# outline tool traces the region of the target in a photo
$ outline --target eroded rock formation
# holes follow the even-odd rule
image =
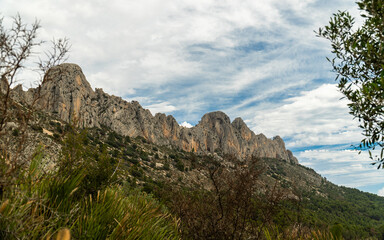
[[[158,113],[154,116],[136,101],[128,102],[119,97],[109,95],[101,89],[93,90],[82,72],[81,68],[74,64],[62,64],[49,70],[41,87],[38,104],[47,111],[56,114],[64,121],[69,121],[76,119],[81,127],[99,127],[103,125],[107,126],[121,134],[133,137],[141,136],[152,142],[160,145],[171,144],[187,151],[206,152],[213,152],[218,151],[243,157],[252,156],[279,158],[297,164],[297,160],[290,151],[285,149],[285,145],[282,139],[278,136],[272,139],[268,139],[262,134],[257,135],[248,128],[241,118],[236,118],[232,123],[226,114],[222,112],[214,112],[205,114],[197,126],[190,128],[181,127],[173,117]],[[17,93],[25,99],[31,99],[30,94],[36,94],[37,89],[31,89],[24,93]]]

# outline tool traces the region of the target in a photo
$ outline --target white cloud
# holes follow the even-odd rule
[[[168,102],[159,102],[161,103],[156,103],[149,105],[145,105],[144,108],[149,109],[151,111],[152,115],[155,115],[157,113],[168,113],[176,110],[176,107],[172,105]]]
[[[384,198],[384,186],[383,188],[379,190],[377,194],[380,196],[383,196]]]
[[[180,124],[180,125],[187,128],[192,128],[193,126],[193,125],[185,121]]]
[[[278,135],[289,139],[287,147],[298,147],[318,145],[327,145],[351,143],[359,142],[361,139],[361,131],[358,127],[358,123],[348,114],[347,100],[340,100],[342,94],[338,92],[336,86],[332,84],[324,84],[319,87],[310,91],[304,91],[294,97],[288,98],[278,105],[270,108],[254,112],[254,116],[248,121],[255,132],[262,132],[270,137]]]
[[[331,150],[324,149],[320,150],[309,150],[295,153],[296,156],[301,164],[312,168],[332,182],[341,185],[358,188],[359,187],[365,187],[383,183],[384,181],[384,175],[382,171],[371,165],[371,161],[367,152],[358,153],[358,151],[350,150],[339,150],[335,149]]]
[[[177,110],[177,108],[169,102],[167,101],[162,102],[155,99],[151,97],[138,97],[134,99],[129,99],[125,98],[123,99],[129,102],[132,101],[138,101],[144,109],[149,109],[152,115],[154,115],[157,113],[169,113]]]
[[[314,26],[323,25],[335,9],[327,9],[325,5],[311,6],[318,1],[301,1],[293,0],[279,1],[275,0],[265,1],[235,1],[201,0],[195,1],[145,0],[140,2],[115,0],[111,1],[50,1],[38,0],[32,1],[22,0],[16,1],[2,0],[2,13],[8,17],[18,12],[30,22],[35,18],[40,19],[43,27],[41,32],[44,38],[68,36],[73,44],[71,56],[72,61],[78,63],[92,75],[98,73],[108,75],[108,80],[117,83],[121,89],[127,89],[126,94],[130,94],[132,88],[142,88],[154,83],[157,86],[171,82],[180,81],[180,77],[206,74],[205,65],[214,65],[216,61],[207,62],[203,59],[193,60],[185,58],[189,55],[188,47],[195,44],[211,44],[216,48],[225,50],[216,56],[232,58],[228,53],[241,42],[260,40],[271,42],[282,42],[295,39],[300,45],[315,41],[312,32]],[[95,87],[101,87],[108,91],[114,91],[109,84],[97,78],[88,77]],[[252,29],[266,34],[254,39],[255,35],[237,34],[248,29]],[[299,17],[308,24],[304,27],[291,21],[287,21],[287,17]],[[270,32],[279,32],[285,39],[277,39]],[[342,0],[335,7],[348,6]],[[278,49],[283,54],[288,50]],[[211,81],[219,82],[219,79]],[[120,92],[124,95],[124,90]]]

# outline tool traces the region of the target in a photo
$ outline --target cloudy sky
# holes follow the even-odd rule
[[[347,103],[336,89],[334,76],[325,57],[330,57],[330,47],[327,41],[317,38],[314,31],[328,22],[331,15],[338,10],[347,10],[357,17],[359,13],[353,0],[267,0],[263,1],[247,0],[92,0],[54,0],[0,0],[0,12],[5,18],[5,24],[9,23],[9,17],[19,13],[25,21],[31,23],[36,19],[40,20],[42,27],[39,32],[41,39],[68,37],[72,45],[69,61],[80,65],[92,86],[122,97],[128,101],[137,100],[153,113],[160,112],[174,115],[179,123],[185,125],[196,125],[204,113],[219,110],[226,112],[232,118],[241,117],[255,133],[263,133],[268,137],[280,135],[302,164],[311,167],[334,183],[384,195],[384,173],[371,166],[366,153],[359,155],[350,146],[358,143],[362,136],[357,122],[348,113]],[[28,85],[31,77],[24,73],[20,78]]]

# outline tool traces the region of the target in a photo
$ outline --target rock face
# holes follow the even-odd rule
[[[219,151],[228,154],[234,154],[243,157],[252,156],[276,158],[288,161],[294,164],[298,164],[297,160],[289,150],[286,150],[283,140],[278,136],[277,136],[271,140],[267,138],[262,134],[257,135],[249,129],[241,118],[236,118],[231,124],[229,117],[224,113],[219,111],[205,114],[199,123],[195,127],[188,129],[183,127],[182,129],[179,141],[174,143],[187,151],[198,150],[206,152],[212,152]]]
[[[257,135],[250,130],[241,118],[236,118],[232,123],[227,115],[222,112],[214,112],[205,114],[197,126],[190,128],[181,127],[173,117],[158,113],[154,116],[147,110],[142,108],[137,101],[128,102],[119,97],[108,95],[101,89],[93,90],[82,72],[81,68],[74,64],[62,64],[49,70],[41,87],[39,105],[47,111],[58,115],[64,121],[73,121],[75,118],[80,127],[99,127],[103,125],[107,126],[121,134],[133,137],[141,136],[154,143],[161,145],[170,144],[187,151],[211,153],[218,151],[228,154],[234,154],[241,157],[251,156],[279,158],[297,165],[297,160],[290,151],[285,149],[285,145],[282,139],[278,136],[272,139],[268,139],[262,134]],[[30,99],[29,95],[38,91],[35,89],[31,89],[23,95],[24,99]]]
[[[76,118],[81,120],[81,126],[94,126],[95,124],[93,121],[96,116],[93,107],[95,104],[95,93],[86,79],[79,66],[71,64],[62,64],[62,65],[51,68],[45,77],[41,87],[41,98],[39,102],[47,111],[57,113],[61,119],[68,122]]]

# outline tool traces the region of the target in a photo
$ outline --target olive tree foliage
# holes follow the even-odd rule
[[[38,39],[38,31],[41,27],[39,21],[29,24],[24,23],[20,15],[15,15],[10,24],[5,24],[4,17],[0,16],[0,196],[5,186],[11,184],[19,172],[28,163],[28,159],[21,157],[23,150],[26,146],[28,124],[33,118],[36,108],[36,103],[40,96],[40,86],[48,69],[66,60],[70,46],[67,38],[50,41],[52,42],[51,50],[41,53],[38,52],[39,47],[43,47],[45,41]],[[23,83],[18,79],[18,74],[25,69],[39,72],[41,77],[38,81],[38,85],[34,94],[33,98],[28,100],[28,106],[22,104],[13,98],[12,86]]]
[[[358,148],[361,150],[368,150],[371,159],[374,160],[373,165],[378,164],[378,168],[384,168],[384,69],[384,0],[361,0],[356,3],[361,11],[361,16],[364,21],[361,26],[356,27],[355,20],[347,11],[340,11],[334,14],[328,25],[318,30],[317,35],[330,41],[334,57],[328,60],[332,65],[334,72],[336,72],[336,81],[338,81],[338,88],[350,102],[348,105],[350,110],[350,114],[359,120],[364,136]],[[375,148],[381,149],[378,154],[371,154]]]

